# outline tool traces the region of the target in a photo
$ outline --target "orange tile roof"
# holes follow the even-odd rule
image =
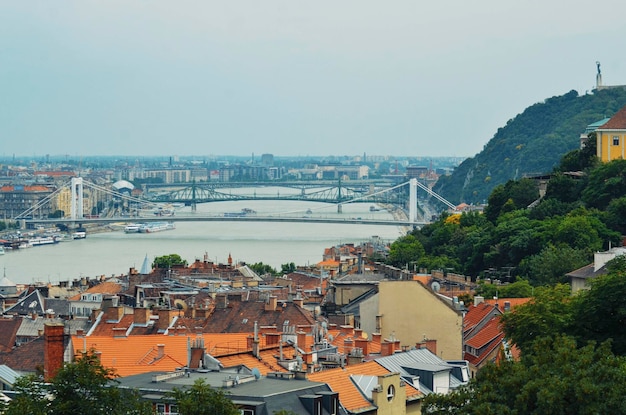
[[[466,341],[466,345],[479,349],[494,339],[498,337],[503,334],[502,330],[500,326],[500,320],[499,315],[491,319],[478,333]]]
[[[465,315],[463,319],[463,328],[464,332],[469,331],[481,322],[488,314],[494,310],[494,306],[490,304],[484,302],[474,306],[473,304],[468,307],[468,311]]]
[[[72,336],[72,345],[75,352],[93,348],[100,353],[100,360],[105,367],[114,368],[119,376],[127,376],[156,371],[172,371],[187,364],[187,337],[179,336],[134,336],[122,338],[106,336]],[[158,344],[164,344],[164,356],[158,357]]]
[[[344,369],[338,368],[315,373],[308,376],[309,380],[317,382],[324,382],[334,391],[339,393],[339,398],[342,406],[351,412],[363,412],[369,410],[375,409],[375,406],[363,395],[359,389],[353,382],[350,377],[350,373],[346,372]]]
[[[485,299],[485,302],[489,304],[494,305],[497,303],[501,310],[503,310],[505,302],[509,302],[511,309],[513,309],[520,305],[522,305],[526,303],[532,299],[530,296],[525,298],[507,298],[489,299]]]
[[[134,315],[128,314],[122,317],[119,322],[113,322],[109,323],[105,321],[102,321],[94,327],[90,335],[95,336],[113,336],[117,334],[119,335],[122,328],[129,330],[134,321]]]
[[[378,376],[387,375],[390,371],[374,361],[366,362],[347,366],[344,368],[331,369],[317,372],[308,376],[308,380],[327,383],[332,390],[339,393],[339,398],[343,406],[350,412],[360,412],[373,409],[374,405],[365,397],[350,377],[353,375]],[[405,385],[407,398],[416,398],[422,395],[420,391],[408,384]]]
[[[76,301],[80,300],[83,293],[88,293],[113,294],[117,294],[122,291],[122,287],[120,284],[113,282],[103,282],[88,289],[82,293],[76,295],[69,298],[70,301]]]
[[[489,321],[476,335],[467,340],[465,344],[481,352],[478,356],[464,351],[464,359],[476,366],[480,365],[494,350],[501,347],[504,336],[500,324],[500,316],[496,316]]]
[[[613,115],[607,123],[598,128],[598,130],[617,130],[626,129],[626,106],[621,108],[617,113]]]

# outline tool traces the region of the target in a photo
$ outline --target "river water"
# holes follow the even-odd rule
[[[324,248],[344,243],[358,243],[369,240],[375,236],[386,242],[392,242],[407,231],[398,227],[381,225],[253,222],[224,222],[176,222],[176,229],[148,234],[124,234],[121,224],[116,231],[90,234],[86,239],[10,251],[0,257],[0,264],[7,278],[16,283],[71,281],[76,278],[118,275],[127,273],[130,267],[140,269],[146,256],[151,261],[159,255],[178,254],[190,263],[206,256],[211,262],[226,263],[230,253],[235,262],[243,261],[250,264],[260,262],[279,269],[282,264],[293,262],[297,265],[314,264],[322,260]],[[248,201],[244,202],[216,202],[197,205],[197,214],[222,214],[226,212],[239,212],[242,208],[252,209],[260,215],[360,218],[367,219],[391,219],[392,215],[385,210],[371,212],[369,203],[358,203],[343,205],[341,213],[337,213],[336,205],[310,202],[282,201]],[[193,215],[189,207],[177,209],[176,215]]]

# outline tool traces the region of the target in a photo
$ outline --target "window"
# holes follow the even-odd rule
[[[618,146],[619,144],[619,140],[620,142],[619,138],[621,137],[617,136],[613,136],[613,144],[614,146]]]
[[[163,404],[157,404],[156,407],[156,412],[157,414],[161,414],[165,413],[165,405]]]
[[[387,398],[390,403],[393,399],[395,394],[395,387],[392,385],[390,385],[387,390]]]
[[[254,410],[250,409],[241,409],[240,411],[241,415],[254,415]]]

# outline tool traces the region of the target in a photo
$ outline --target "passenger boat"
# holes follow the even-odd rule
[[[140,225],[139,230],[140,233],[151,233],[175,229],[175,226],[173,222],[150,222],[152,223],[147,223]]]
[[[72,234],[72,239],[85,239],[86,237],[86,232],[84,231],[77,231]]]
[[[49,245],[54,244],[60,242],[53,236],[35,236],[37,237],[33,237],[28,240],[31,245],[34,246]]]
[[[142,224],[130,223],[125,226],[124,231],[126,233],[138,233]]]

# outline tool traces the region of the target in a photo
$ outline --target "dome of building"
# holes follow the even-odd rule
[[[113,188],[118,191],[121,191],[125,190],[129,192],[133,190],[134,189],[134,185],[128,181],[124,180],[119,180],[112,185]]]

